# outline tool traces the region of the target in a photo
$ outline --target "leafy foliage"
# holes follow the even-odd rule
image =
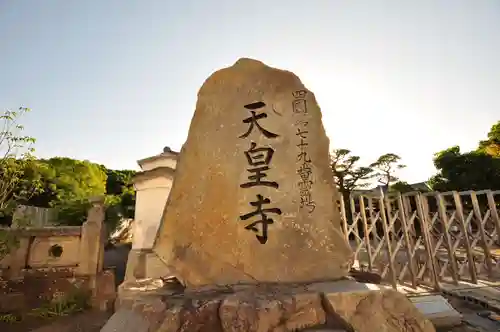
[[[6,323],[10,324],[18,322],[20,319],[20,317],[15,315],[16,314],[8,313],[3,313],[1,314],[0,315],[0,322]]]
[[[45,163],[46,176],[46,180],[53,191],[55,198],[54,206],[65,204],[71,202],[77,202],[83,199],[88,200],[88,198],[105,194],[106,184],[106,174],[99,165],[87,161],[73,160],[75,159],[57,157],[46,160],[40,160],[40,163]]]
[[[349,195],[356,187],[364,187],[369,184],[365,182],[372,178],[373,168],[369,167],[357,166],[360,157],[351,155],[351,151],[347,149],[336,149],[331,153],[330,160],[330,164],[336,184],[343,195]]]
[[[442,191],[446,191],[455,190],[459,191],[464,190],[480,190],[489,189],[496,190],[500,189],[500,159],[492,156],[481,151],[473,151],[462,154],[458,145],[435,154],[434,163],[439,172],[429,180],[433,190]]]
[[[9,224],[15,207],[20,204],[57,209],[59,222],[68,225],[80,225],[85,221],[87,212],[90,207],[89,198],[105,195],[106,213],[106,221],[110,230],[117,226],[121,218],[134,218],[135,192],[132,182],[135,171],[127,170],[111,170],[101,165],[90,162],[61,157],[46,159],[35,159],[32,154],[34,150],[32,146],[35,142],[34,138],[23,135],[24,127],[18,123],[20,118],[30,110],[26,108],[20,108],[16,111],[6,110],[0,118],[3,125],[0,134],[0,223]],[[6,246],[11,239],[4,238]]]
[[[464,153],[461,153],[459,146],[455,146],[439,152],[434,155],[434,164],[438,171],[429,181],[432,188],[437,191],[464,190],[483,190],[485,189],[500,190],[500,120],[490,128],[491,129],[487,135],[487,139],[480,141],[476,150]]]
[[[132,179],[136,172],[131,170],[114,170],[106,169],[107,178],[106,185],[106,197],[105,204],[107,208],[106,211],[106,221],[110,230],[116,229],[122,219],[130,219],[134,218],[135,208],[135,188],[134,190]]]
[[[357,163],[361,160],[359,156],[351,155],[351,151],[347,149],[337,149],[332,152],[330,156],[330,164],[336,184],[344,197],[348,197],[353,190],[357,188],[362,188],[371,184],[370,180],[375,178],[387,188],[392,182],[400,180],[394,173],[399,169],[407,167],[400,163],[401,158],[397,155],[392,153],[388,153],[381,156],[374,162],[367,166],[358,166]],[[405,182],[395,183],[395,187],[407,191],[412,191],[411,186]]]
[[[0,261],[13,251],[14,249],[18,248],[19,244],[19,240],[17,236],[13,232],[8,229],[6,229],[0,228]]]
[[[75,313],[81,312],[89,308],[89,295],[80,291],[76,291],[64,297],[45,303],[43,306],[33,309],[28,315],[46,319],[56,317],[68,316]]]
[[[41,183],[42,190],[28,200],[27,204],[35,206],[56,208],[58,212],[58,218],[61,224],[68,225],[81,225],[86,219],[87,212],[90,207],[89,198],[96,196],[106,196],[105,203],[107,207],[106,221],[110,230],[117,226],[121,218],[133,218],[135,205],[135,191],[132,184],[132,177],[136,172],[125,170],[116,171],[107,169],[103,166],[87,161],[56,157],[44,160],[39,160],[29,169],[24,180],[28,182],[36,180]]]
[[[397,182],[391,185],[389,189],[389,191],[396,192],[405,193],[409,192],[416,191],[410,184],[404,181],[397,181]]]
[[[380,156],[375,162],[370,165],[374,170],[378,182],[388,188],[392,182],[398,181],[399,179],[395,174],[396,170],[401,169],[406,167],[406,165],[400,163],[401,157],[395,154],[391,153],[387,153]]]
[[[133,188],[132,183],[132,179],[136,172],[131,170],[113,170],[107,169],[103,166],[101,166],[105,171],[107,176],[106,187],[106,193],[110,195],[120,195],[124,190],[128,189]]]
[[[108,195],[106,199],[107,212],[107,220],[112,224],[115,219],[114,225],[117,226],[117,221],[123,218],[134,218],[135,206],[135,188],[134,190],[132,179],[136,172],[129,170],[108,170],[105,171],[107,175],[106,188],[106,194]]]
[[[487,135],[488,139],[479,142],[478,152],[482,152],[491,156],[494,157],[500,158],[500,121],[493,125]]]
[[[74,225],[79,225],[84,222],[87,210],[90,206],[89,197],[105,195],[106,174],[99,165],[86,161],[81,161],[68,158],[60,158],[58,157],[45,160],[42,159],[37,161],[26,174],[25,181],[31,181],[35,179],[40,182],[43,189],[38,194],[34,195],[28,200],[27,204],[42,207],[51,207],[58,209],[58,218],[63,224]]]
[[[24,182],[23,179],[27,169],[29,169],[34,159],[32,154],[34,150],[33,146],[35,139],[29,136],[23,135],[24,127],[18,122],[22,116],[30,111],[30,109],[21,107],[16,111],[6,109],[0,116],[0,201],[0,216],[3,217],[11,213],[15,206],[15,202],[23,200],[27,200],[31,196],[39,191],[39,182],[35,181],[28,182]]]

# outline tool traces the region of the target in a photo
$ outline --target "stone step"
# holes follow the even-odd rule
[[[125,309],[121,309],[113,314],[113,315],[104,326],[101,330],[101,332],[148,332],[149,328],[149,324],[145,318],[131,310]]]
[[[438,328],[445,327],[449,327],[461,324],[462,320],[462,315],[452,307],[450,303],[441,295],[436,295],[406,294],[408,299],[414,304],[417,309]],[[127,307],[127,302],[133,302],[140,296],[167,296],[175,292],[171,287],[167,287],[170,283],[157,279],[143,279],[133,283],[123,284],[120,289],[116,309],[119,310],[122,306]],[[389,288],[388,286],[354,282],[352,281],[344,280],[331,283],[317,283],[307,286],[307,291],[315,291],[325,293],[333,293],[349,291],[380,291]]]
[[[447,327],[460,325],[462,321],[462,315],[450,305],[448,301],[442,295],[423,295],[419,296],[408,297],[410,300],[424,316],[432,322],[435,327]]]

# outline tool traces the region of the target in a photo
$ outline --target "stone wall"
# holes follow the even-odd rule
[[[42,302],[52,300],[56,297],[78,291],[84,292],[91,296],[94,305],[101,307],[114,300],[114,276],[112,271],[103,271],[103,260],[105,237],[103,200],[94,200],[92,206],[88,213],[87,221],[80,227],[34,227],[2,229],[18,244],[0,261],[0,311],[25,310],[39,306]]]
[[[57,210],[53,208],[43,208],[39,207],[22,205],[18,205],[13,215],[12,222],[12,227],[22,227],[26,226],[35,227],[40,227],[53,226],[57,218]]]

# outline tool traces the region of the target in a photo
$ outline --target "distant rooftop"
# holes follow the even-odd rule
[[[179,153],[179,152],[172,150],[170,147],[166,146],[163,148],[163,152],[157,155],[141,159],[136,162],[142,167],[144,163],[151,162],[166,157],[170,159],[174,159],[177,160]]]
[[[387,190],[386,186],[380,185],[370,189],[357,189],[353,190],[353,193],[358,194],[376,194],[376,195],[380,194],[380,190],[381,191],[385,192],[383,193],[385,194]],[[423,192],[427,192],[431,191],[431,189],[427,182],[421,182],[417,183],[409,184],[414,190],[415,191]]]
[[[177,155],[180,153],[173,150],[168,146],[165,146],[163,149],[163,153],[165,154],[169,154],[167,153]]]

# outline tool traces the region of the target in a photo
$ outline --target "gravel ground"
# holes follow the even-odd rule
[[[30,331],[33,332],[99,332],[111,315],[110,313],[97,312],[93,311],[88,311],[75,315],[61,318],[51,324]]]

